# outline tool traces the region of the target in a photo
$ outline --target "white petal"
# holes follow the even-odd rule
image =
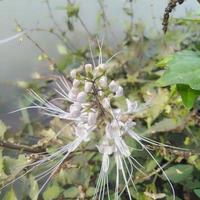
[[[116,95],[114,96],[119,97],[123,96],[123,88],[120,86],[119,86],[116,92]]]
[[[76,88],[80,85],[80,81],[76,79],[74,79],[73,84],[74,87]]]
[[[96,122],[98,114],[97,112],[93,113],[95,112],[90,112],[88,115],[88,125],[91,126],[95,126],[96,124]]]
[[[107,77],[106,76],[102,76],[99,80],[100,87],[104,88],[107,87]]]
[[[78,101],[82,103],[83,103],[87,100],[86,99],[87,94],[86,93],[82,91],[83,92],[80,92],[77,96],[77,101]]]
[[[85,82],[84,91],[88,93],[89,92],[92,90],[93,84],[92,82]]]
[[[110,90],[115,93],[115,91],[116,93],[119,87],[119,86],[114,80],[112,81],[111,82],[109,85]]]
[[[102,104],[105,109],[109,109],[110,107],[110,99],[107,97],[103,99]]]
[[[76,68],[75,70],[74,68],[72,71],[71,69],[70,75],[72,78],[76,78],[77,72]]]

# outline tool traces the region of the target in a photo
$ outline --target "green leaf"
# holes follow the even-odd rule
[[[192,174],[193,170],[193,166],[186,164],[179,164],[171,167],[166,170],[165,171],[165,172],[169,179],[175,183],[178,183],[184,180]]]
[[[97,188],[93,187],[89,187],[86,192],[86,196],[92,197],[95,193],[95,189]]]
[[[194,193],[200,198],[200,189],[194,189]]]
[[[68,188],[68,189],[64,191],[63,195],[65,196],[63,197],[70,198],[77,198],[79,194],[79,189],[76,187],[72,187]]]
[[[33,178],[35,177],[31,176],[29,177],[30,185],[29,197],[34,200],[34,198],[37,199],[37,195],[39,191],[39,187],[37,181]]]
[[[179,52],[175,54],[174,54],[173,58],[169,59],[169,61],[167,64],[167,69],[165,73],[163,75],[157,82],[159,86],[166,86],[170,85],[179,84],[189,85],[192,89],[196,90],[200,90],[200,52],[188,51],[184,50],[186,51]]]
[[[2,180],[7,177],[7,176],[4,171],[4,159],[2,154],[2,150],[0,148],[0,180]]]
[[[150,126],[155,119],[161,114],[164,109],[169,99],[169,92],[166,90],[161,88],[160,87],[158,91],[155,95],[153,99],[153,103],[152,104],[149,108],[150,109],[147,109],[145,114],[144,114],[147,118],[147,123],[149,128]]]
[[[68,17],[77,17],[79,12],[79,6],[75,4],[71,3],[69,3],[66,8],[67,13]]]
[[[44,200],[50,200],[57,199],[62,192],[63,191],[62,188],[61,188],[56,184],[54,184],[52,185],[47,188],[43,194],[43,196]]]
[[[189,85],[178,84],[177,86],[177,90],[181,96],[183,102],[186,107],[190,109],[191,108],[192,108],[196,100],[200,94],[200,91],[196,90],[193,89],[188,86]]]
[[[14,190],[13,189],[12,187],[5,195],[3,198],[3,200],[17,200],[17,198]]]
[[[180,126],[182,124],[180,119],[173,119],[169,118],[165,118],[161,120],[162,121],[157,122],[148,129],[148,133],[152,133],[151,134],[159,132],[165,132],[173,130]]]

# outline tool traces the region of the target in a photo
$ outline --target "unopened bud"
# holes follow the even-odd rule
[[[70,91],[69,92],[68,96],[70,96],[68,97],[73,99],[76,98],[79,92],[78,88],[72,87]]]
[[[110,90],[113,92],[117,92],[117,91],[119,87],[119,86],[114,80],[112,81],[111,82],[109,85]]]
[[[106,69],[106,68],[105,64],[102,64],[98,65],[99,69],[103,71],[107,70]]]
[[[88,115],[88,125],[90,126],[94,126],[96,123],[97,118],[98,114],[93,112],[90,112]]]
[[[80,84],[80,81],[76,79],[74,79],[73,84],[73,86],[77,88]]]
[[[114,96],[119,97],[123,96],[123,88],[120,86],[119,86],[116,92],[116,95]]]
[[[80,113],[81,107],[80,103],[76,102],[70,106],[70,113],[71,117],[76,117],[80,116],[80,115],[81,111]]]
[[[110,99],[106,97],[106,98],[103,99],[102,104],[105,109],[109,109],[110,107]]]
[[[104,88],[107,87],[107,77],[106,76],[102,76],[99,80],[100,87]]]
[[[86,93],[87,91],[87,93],[91,91],[92,89],[93,83],[91,82],[85,82],[85,84],[84,89]]]
[[[73,79],[76,78],[77,72],[76,68],[75,70],[74,68],[72,71],[71,69],[70,75]]]
[[[105,95],[104,94],[104,92],[102,91],[98,91],[98,95],[101,96]]]
[[[92,73],[92,65],[91,64],[87,64],[86,63],[85,68],[86,73]]]
[[[86,96],[87,96],[86,92],[82,92],[84,91],[80,92],[77,96],[77,101],[82,102],[80,103],[84,103],[86,100]]]

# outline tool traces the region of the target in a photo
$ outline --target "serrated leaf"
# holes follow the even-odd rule
[[[17,200],[17,198],[14,190],[13,189],[12,187],[5,195],[3,198],[3,200]]]
[[[181,96],[183,102],[186,107],[190,109],[192,108],[196,100],[200,94],[200,91],[196,90],[193,89],[188,86],[189,85],[178,84],[177,86],[177,90]]]
[[[188,51],[184,50],[186,51],[179,52],[175,54],[174,54],[173,58],[168,61],[167,65],[167,69],[165,73],[163,75],[157,82],[159,86],[165,86],[177,84],[182,84],[189,85],[192,89],[196,90],[200,90],[200,52]]]
[[[166,170],[165,171],[165,172],[169,179],[175,183],[178,183],[184,180],[191,175],[193,171],[193,167],[192,165],[184,164],[177,164],[179,165],[175,165],[171,167]]]

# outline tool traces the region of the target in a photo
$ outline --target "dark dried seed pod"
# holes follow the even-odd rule
[[[168,29],[168,28],[170,13],[176,8],[177,4],[181,4],[184,3],[185,0],[170,0],[170,1],[167,6],[165,10],[165,12],[163,18],[163,23],[162,21],[163,29],[164,33],[166,33]],[[200,1],[200,0],[197,0],[199,1]]]

